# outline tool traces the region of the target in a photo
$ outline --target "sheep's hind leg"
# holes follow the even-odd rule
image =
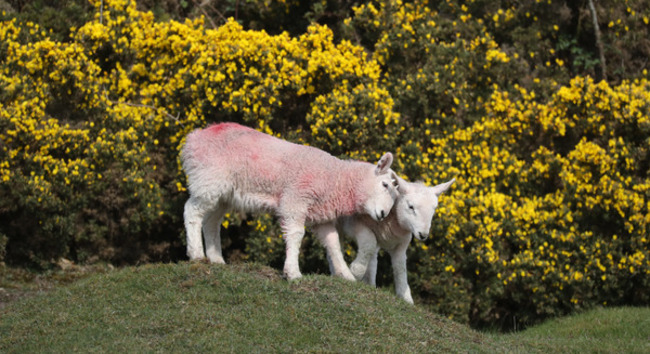
[[[186,230],[187,244],[187,254],[190,260],[199,260],[205,257],[201,235],[201,231],[202,221],[206,212],[206,209],[203,202],[202,204],[199,199],[191,196],[190,198],[186,203],[184,209],[184,221]]]
[[[326,223],[314,227],[314,230],[320,242],[326,249],[330,270],[332,274],[341,277],[345,279],[354,281],[355,278],[346,263],[343,256],[340,243],[339,235],[335,227],[334,223]]]
[[[225,261],[223,257],[220,236],[221,224],[226,211],[222,206],[218,206],[218,207],[205,215],[203,219],[203,234],[205,245],[205,251],[210,262],[220,264],[225,264]]]

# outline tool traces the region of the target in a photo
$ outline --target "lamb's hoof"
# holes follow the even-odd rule
[[[414,305],[414,302],[410,294],[409,295],[403,296],[398,296],[401,298],[406,302],[411,305]]]
[[[205,254],[201,253],[192,253],[188,252],[188,257],[191,263],[192,262],[199,262],[205,259]]]
[[[210,263],[215,264],[226,264],[225,259],[224,261],[223,257],[210,257],[208,258],[210,262]]]
[[[337,276],[349,281],[351,281],[353,282],[357,280],[355,277],[352,273],[348,271],[349,272],[343,272],[336,274]]]
[[[290,281],[300,279],[302,276],[303,275],[299,272],[294,272],[284,271],[283,274],[284,278]]]
[[[355,280],[362,280],[366,272],[367,268],[360,265],[354,263],[350,266],[350,270],[352,275]]]

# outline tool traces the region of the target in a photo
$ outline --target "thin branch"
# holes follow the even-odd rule
[[[598,22],[596,10],[593,0],[588,0],[589,9],[592,15],[592,19],[593,23],[596,40],[597,47],[598,47],[601,65],[601,72],[603,80],[607,81],[607,73],[605,57],[604,52],[604,47],[601,39],[601,35]]]
[[[203,7],[203,4],[200,4],[196,1],[198,0],[193,0],[193,2],[199,9],[208,20],[211,24],[213,29],[219,28],[218,27],[211,17]],[[223,19],[223,14],[222,16],[220,12],[219,14]]]

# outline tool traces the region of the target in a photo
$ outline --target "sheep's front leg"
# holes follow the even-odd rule
[[[404,243],[399,245],[389,253],[391,257],[394,278],[395,288],[397,296],[403,299],[410,304],[414,304],[412,297],[409,285],[408,286],[407,273],[406,252],[408,248],[409,242]]]
[[[323,224],[313,227],[314,231],[320,242],[324,246],[326,250],[331,273],[334,275],[341,277],[345,279],[354,281],[355,278],[348,267],[344,259],[341,248],[339,236],[333,221],[329,223]]]
[[[351,272],[357,280],[362,280],[367,271],[368,267],[371,262],[373,255],[375,255],[377,251],[377,242],[375,234],[368,228],[361,224],[356,224],[350,231],[356,240],[358,247],[357,255],[350,267]],[[375,274],[376,272],[376,263],[375,265]]]
[[[226,210],[220,206],[205,216],[203,220],[203,233],[205,245],[205,251],[208,258],[212,263],[225,264],[222,252],[220,233],[222,221]]]
[[[205,205],[198,198],[192,197],[186,202],[184,209],[184,221],[186,230],[187,244],[187,254],[190,260],[199,260],[205,257],[201,235],[201,228],[203,219],[206,212]]]
[[[301,243],[304,236],[304,222],[299,222],[294,220],[290,221],[285,221],[281,220],[284,236],[286,251],[286,257],[283,272],[285,277],[289,280],[297,279],[302,277],[299,266],[299,255]]]

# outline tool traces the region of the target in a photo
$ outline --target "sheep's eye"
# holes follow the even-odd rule
[[[388,188],[389,184],[386,182],[382,182],[382,184],[384,188]]]
[[[409,209],[413,211],[415,210],[414,206],[412,204],[408,204]]]

